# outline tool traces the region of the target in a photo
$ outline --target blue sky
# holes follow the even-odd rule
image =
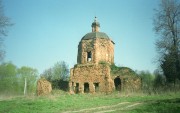
[[[81,39],[86,33],[91,32],[91,25],[96,15],[101,26],[100,31],[105,32],[115,43],[115,61],[116,65],[129,67],[135,70],[148,70],[152,72],[157,68],[157,64],[153,63],[156,56],[155,45],[155,41],[157,38],[153,30],[153,26],[152,21],[154,12],[153,9],[158,7],[159,1],[157,0],[3,0],[4,10],[6,16],[10,17],[12,22],[16,24],[9,29],[8,35],[5,41],[6,56],[5,61],[11,61],[19,67],[24,66],[29,66],[38,69],[40,74],[46,69],[52,66],[59,61],[66,61],[70,68],[77,62],[77,50],[78,44]]]

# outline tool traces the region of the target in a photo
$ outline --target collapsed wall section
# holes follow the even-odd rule
[[[116,69],[111,68],[111,77],[114,81],[115,87],[116,90],[120,91],[124,91],[133,92],[140,91],[141,89],[141,79],[132,69],[125,67],[116,67]]]

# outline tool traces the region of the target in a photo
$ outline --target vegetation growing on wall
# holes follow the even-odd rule
[[[115,75],[115,77],[117,73],[118,74],[124,76],[137,76],[136,72],[131,69],[127,67],[119,67],[114,64],[113,64],[109,67],[111,67],[111,75]]]

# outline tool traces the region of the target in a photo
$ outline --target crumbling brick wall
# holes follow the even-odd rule
[[[124,85],[123,90],[126,91],[135,92],[140,90],[141,88],[141,79],[138,77],[128,77],[124,79],[123,83]]]
[[[49,94],[52,90],[52,88],[51,83],[44,78],[40,78],[37,82],[37,93],[38,97],[40,95],[45,95]]]
[[[111,78],[114,80],[119,78],[120,80],[120,88],[116,90],[124,91],[128,91],[133,92],[139,91],[141,88],[141,80],[139,76],[132,70],[130,68],[124,67],[118,67],[121,69],[117,70],[114,70],[116,71],[111,70]]]
[[[95,47],[96,49],[96,53],[95,51],[96,55],[96,62],[100,63],[98,62],[102,61],[112,64],[114,63],[114,46],[113,42],[109,39],[100,39],[100,38],[96,40],[97,42],[95,43],[97,43]]]
[[[114,89],[114,83],[110,76],[110,67],[108,65],[94,64],[80,64],[71,69],[70,83],[69,81],[70,91],[72,93],[83,93],[87,91],[85,90],[88,89],[88,91],[87,92],[92,93],[97,92],[95,91],[104,92],[112,92]],[[88,88],[87,88],[86,83],[88,86]]]
[[[78,64],[83,64],[88,63],[87,56],[88,58],[88,52],[91,52],[92,56],[91,62],[94,63],[98,64],[100,61],[104,61],[109,63],[111,63],[109,64],[114,63],[114,44],[110,39],[96,38],[95,39],[83,40],[81,40],[78,46],[78,55],[77,60]]]

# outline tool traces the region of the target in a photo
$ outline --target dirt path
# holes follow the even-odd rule
[[[137,103],[131,102],[123,102],[119,103],[115,105],[103,106],[91,108],[83,109],[75,111],[67,111],[62,113],[100,113],[113,112],[123,110],[129,109],[138,105],[142,104],[143,103],[139,103],[135,102]]]

